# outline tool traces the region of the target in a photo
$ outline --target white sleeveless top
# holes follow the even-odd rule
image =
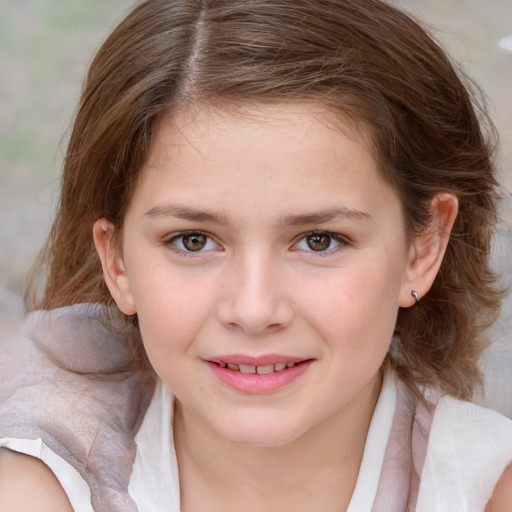
[[[475,405],[448,397],[442,397],[438,403],[433,416],[425,452],[420,458],[425,457],[415,508],[416,512],[483,512],[496,484],[506,467],[512,463],[512,422],[495,412]],[[135,439],[137,450],[128,489],[140,512],[180,512],[179,477],[172,432],[173,397],[167,387],[159,380],[150,405]],[[400,469],[393,468],[393,434],[397,438],[400,434],[394,433],[397,411],[397,399],[400,390],[393,372],[387,372],[369,429],[356,486],[347,512],[392,512],[405,510],[394,504],[394,488],[401,485]],[[76,469],[45,445],[41,439],[1,438],[0,446],[39,458],[50,467],[67,493],[75,512],[93,512],[90,489]]]

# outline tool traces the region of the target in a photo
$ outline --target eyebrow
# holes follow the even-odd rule
[[[173,217],[185,220],[200,222],[208,222],[222,225],[226,225],[229,223],[227,217],[222,214],[194,208],[177,205],[168,204],[166,205],[159,205],[152,208],[147,212],[146,211],[145,216],[155,219],[169,217]]]
[[[335,220],[347,220],[366,221],[371,220],[370,214],[362,211],[342,207],[340,208],[331,208],[324,210],[304,214],[292,215],[288,215],[280,218],[277,223],[278,227],[293,226],[299,226],[311,224],[321,224]],[[210,211],[178,205],[168,204],[155,206],[145,213],[145,216],[154,219],[172,217],[195,222],[208,222],[221,225],[228,225],[229,221],[226,215]]]
[[[305,214],[286,216],[281,218],[278,223],[279,226],[298,226],[310,224],[321,224],[335,220],[347,220],[366,221],[371,220],[371,215],[365,212],[343,207],[338,208],[331,208],[324,210]]]

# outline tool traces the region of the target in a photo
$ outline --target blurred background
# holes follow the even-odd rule
[[[47,235],[58,196],[59,177],[69,129],[85,73],[95,51],[116,23],[120,21],[134,2],[130,0],[0,0],[0,332],[4,332],[23,315],[23,307],[21,297],[25,274]],[[512,190],[512,40],[503,39],[512,34],[512,0],[394,0],[398,4],[424,21],[453,56],[483,88],[489,97],[490,110],[501,136],[500,170],[502,183],[508,191]],[[495,242],[494,262],[510,283],[512,276],[512,206],[509,192],[503,203],[502,220]],[[512,369],[512,298],[508,295],[501,321],[495,330],[496,342],[488,356],[489,360],[508,360]],[[492,377],[490,386],[504,386],[508,378],[508,390],[512,389],[512,371]]]

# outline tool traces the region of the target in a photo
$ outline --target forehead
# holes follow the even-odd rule
[[[332,113],[326,106],[311,102],[288,102],[273,104],[237,105],[228,109],[223,109],[207,105],[181,111],[174,115],[164,117],[159,125],[152,150],[144,169],[145,173],[171,166],[176,169],[187,161],[203,162],[206,167],[214,168],[217,161],[248,159],[258,154],[257,163],[261,166],[270,155],[275,163],[293,160],[308,154],[319,159],[339,158],[341,154],[357,148],[362,153],[373,154],[369,141],[364,130],[357,123]]]
[[[154,144],[134,195],[133,201],[144,201],[149,208],[178,195],[189,203],[207,201],[217,208],[225,208],[237,196],[244,195],[247,200],[255,198],[275,208],[286,203],[290,208],[315,207],[322,201],[357,203],[361,196],[380,194],[387,186],[379,174],[377,164],[368,148],[367,137],[354,123],[345,122],[316,103],[284,103],[226,110],[210,107],[184,111],[174,116],[163,119],[156,134]]]

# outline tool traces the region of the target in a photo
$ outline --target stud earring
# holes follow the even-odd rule
[[[417,303],[421,300],[420,299],[418,292],[416,290],[412,290],[411,293],[412,297],[414,298],[416,303]]]

